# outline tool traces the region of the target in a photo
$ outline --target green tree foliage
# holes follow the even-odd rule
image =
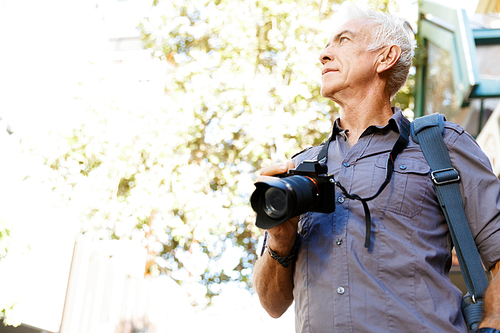
[[[0,220],[0,260],[4,258],[7,255],[9,246],[10,234],[10,229],[6,226],[4,221]]]
[[[253,189],[249,181],[256,179],[251,175],[264,164],[284,160],[303,147],[319,143],[325,139],[331,127],[333,105],[320,97],[320,65],[317,57],[327,38],[325,26],[335,1],[214,1],[157,1],[153,13],[139,25],[146,46],[154,56],[170,63],[165,88],[168,103],[167,112],[176,114],[183,118],[182,142],[173,149],[174,154],[185,155],[185,159],[173,170],[179,184],[193,183],[187,190],[205,197],[221,198],[220,204],[203,207],[191,206],[188,198],[178,201],[172,212],[183,226],[189,226],[190,232],[163,246],[160,256],[168,260],[183,263],[176,254],[179,248],[188,251],[194,242],[208,258],[207,270],[201,274],[201,282],[208,286],[208,294],[216,293],[220,282],[234,280],[249,283],[251,265],[255,259],[256,245],[261,231],[255,228],[253,214],[249,209],[249,195]],[[238,248],[241,256],[234,270],[229,272],[217,268],[217,261],[221,259],[227,247]],[[179,190],[170,188],[174,197],[179,197]]]
[[[0,263],[8,254],[9,250],[11,246],[11,226],[4,220],[0,219]],[[15,305],[9,297],[6,299],[0,299],[0,317],[4,325],[13,325],[17,326],[19,324],[12,314],[15,307]]]
[[[193,301],[203,305],[209,297],[219,293],[224,283],[233,282],[250,289],[251,268],[256,258],[257,244],[263,232],[254,226],[254,214],[249,205],[256,170],[267,164],[286,161],[297,151],[326,140],[336,113],[334,104],[320,96],[320,66],[318,56],[330,33],[330,18],[337,5],[335,0],[274,1],[184,0],[154,1],[150,15],[138,24],[144,43],[154,57],[166,65],[164,98],[139,106],[118,106],[114,102],[98,103],[90,97],[97,95],[101,82],[91,83],[93,88],[79,96],[82,118],[52,136],[48,143],[51,152],[40,152],[49,168],[47,173],[63,203],[81,215],[83,233],[96,238],[130,238],[142,243],[148,250],[147,275],[167,274],[184,285],[192,287]]]

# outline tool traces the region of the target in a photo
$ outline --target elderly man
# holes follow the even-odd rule
[[[430,170],[419,145],[409,138],[409,142],[394,160],[394,172],[387,186],[379,191],[385,179],[387,160],[401,133],[401,127],[410,125],[398,108],[391,108],[391,100],[407,79],[412,57],[412,44],[402,19],[349,6],[342,16],[346,21],[335,32],[320,55],[322,66],[322,95],[336,102],[340,108],[340,116],[335,122],[331,136],[326,144],[303,151],[285,164],[272,165],[261,170],[260,175],[271,176],[285,172],[305,160],[316,160],[324,150],[329,172],[350,193],[365,198],[380,192],[367,206],[338,191],[332,201],[336,208],[331,214],[309,212],[289,220],[268,230],[265,251],[254,266],[254,285],[262,305],[272,317],[280,317],[295,300],[296,332],[467,332],[460,306],[462,294],[450,281],[448,274],[451,265],[452,247],[448,228],[430,179]],[[500,267],[500,181],[491,173],[488,160],[470,136],[457,124],[446,122],[444,136],[454,167],[460,172],[466,212],[473,235],[484,265],[496,276],[487,293],[485,326],[500,328],[500,322],[494,311],[499,311],[500,280],[497,273]]]

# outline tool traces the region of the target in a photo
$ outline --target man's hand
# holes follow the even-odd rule
[[[297,233],[299,217],[295,217],[277,226],[267,230],[269,235],[268,246],[280,256],[286,256],[290,253],[295,241],[296,235]],[[295,168],[294,162],[290,160],[282,164],[275,164],[264,168],[260,170],[260,176],[273,176],[285,173],[289,170]]]
[[[485,294],[484,303],[484,318],[479,327],[481,328],[484,327],[494,328],[500,331],[500,260],[491,270],[493,278]]]
[[[278,318],[286,311],[293,301],[293,264],[287,268],[283,267],[266,252],[255,264],[253,278],[253,285],[258,295],[263,308],[274,318]],[[295,217],[277,226],[267,230],[269,235],[268,246],[280,256],[286,256],[290,254],[292,248],[296,238],[298,226],[299,217]],[[274,176],[278,174],[282,174],[295,167],[293,160],[282,164],[277,164],[266,167],[260,170],[260,176]]]

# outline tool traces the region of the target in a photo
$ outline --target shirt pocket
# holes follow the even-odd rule
[[[432,184],[430,177],[430,167],[426,162],[406,157],[399,156],[394,163],[394,171],[390,182],[377,198],[373,199],[373,204],[381,210],[388,211],[408,217],[413,217],[421,212],[424,197],[429,194],[429,188]],[[383,182],[385,178],[387,160],[387,156],[379,156],[376,161],[375,166],[371,192],[375,193]]]

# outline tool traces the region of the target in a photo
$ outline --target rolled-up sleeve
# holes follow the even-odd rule
[[[496,262],[500,260],[500,181],[492,171],[489,160],[472,137],[456,124],[447,124],[445,131],[445,141],[448,147],[453,166],[459,171],[461,179],[461,188],[466,213],[473,236],[485,268],[489,271]]]

